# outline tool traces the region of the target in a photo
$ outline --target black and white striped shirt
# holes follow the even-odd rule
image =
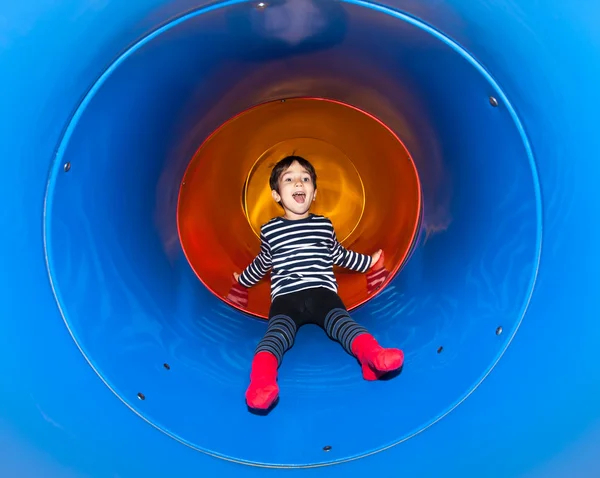
[[[311,214],[306,219],[294,220],[277,217],[262,225],[260,234],[261,245],[259,254],[242,273],[239,278],[240,285],[251,287],[260,281],[271,268],[271,298],[305,289],[317,287],[325,287],[337,293],[337,284],[333,270],[333,264],[360,272],[367,272],[371,265],[371,256],[361,254],[345,249],[338,241],[331,221],[323,216]]]

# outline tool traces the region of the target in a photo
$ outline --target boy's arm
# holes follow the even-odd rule
[[[259,254],[256,257],[238,277],[238,282],[243,286],[249,288],[257,284],[265,275],[272,266],[272,261],[270,247],[264,235],[261,230],[260,238],[261,240],[261,245]]]
[[[332,254],[334,264],[348,269],[360,272],[367,272],[372,265],[372,257],[368,255],[362,254],[346,249],[338,242],[335,231],[332,226],[333,243]]]

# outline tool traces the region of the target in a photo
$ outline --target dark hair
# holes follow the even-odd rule
[[[280,160],[272,169],[269,183],[271,190],[276,190],[279,194],[279,180],[281,176],[294,162],[298,162],[309,174],[313,183],[315,190],[317,186],[317,177],[316,172],[312,164],[307,160],[302,157],[294,155],[290,155]]]

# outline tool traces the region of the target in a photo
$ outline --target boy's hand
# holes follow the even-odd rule
[[[382,250],[380,249],[374,253],[371,257],[372,261],[371,262],[371,268],[377,264],[377,263],[380,259],[382,255]]]
[[[248,289],[243,286],[239,283],[239,274],[233,272],[233,276],[235,280],[233,285],[232,285],[226,298],[235,305],[239,307],[246,308],[248,305]]]

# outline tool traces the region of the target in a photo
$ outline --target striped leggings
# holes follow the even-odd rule
[[[340,343],[347,353],[352,355],[352,344],[355,338],[361,334],[368,333],[366,329],[355,322],[349,315],[343,303],[337,294],[329,289],[321,288],[313,288],[277,297],[273,302],[270,309],[267,332],[257,346],[255,353],[266,351],[272,353],[280,365],[285,353],[293,346],[297,330],[302,326],[310,323],[318,325],[323,328],[329,338]]]

